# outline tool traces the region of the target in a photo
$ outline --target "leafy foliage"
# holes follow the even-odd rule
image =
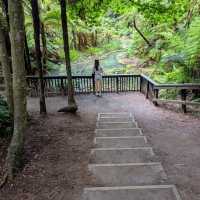
[[[76,61],[83,55],[100,55],[122,47],[118,41],[123,37],[132,38],[132,44],[127,49],[128,56],[131,58],[137,57],[141,59],[143,63],[143,67],[154,67],[154,70],[149,70],[154,78],[160,82],[183,82],[200,81],[200,26],[199,8],[200,4],[200,0],[178,0],[174,1],[168,0],[130,0],[132,1],[124,0],[84,0],[80,1],[74,0],[68,0],[68,7],[69,31],[70,39],[71,55],[72,61]],[[42,0],[40,5],[41,11],[41,19],[44,26],[47,43],[48,56],[57,58],[58,63],[64,59],[62,35],[60,20],[60,11],[58,1],[48,0]],[[27,1],[25,5],[26,21],[26,28],[29,47],[33,50],[33,39],[32,20],[30,16],[30,7]],[[134,18],[136,20],[138,28],[151,44],[151,46],[147,45],[143,38],[135,29],[133,25]],[[131,67],[127,67],[125,71],[135,73]],[[114,74],[116,69],[111,70]],[[51,69],[53,64],[49,64]]]

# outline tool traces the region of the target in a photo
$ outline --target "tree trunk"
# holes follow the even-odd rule
[[[91,33],[92,41],[92,45],[93,47],[97,47],[97,30],[95,30],[95,31]]]
[[[73,43],[73,48],[77,50],[78,48],[77,43],[77,39],[76,32],[74,27],[72,27],[72,31]]]
[[[61,12],[61,16],[62,24],[63,34],[64,48],[66,64],[66,68],[68,80],[68,107],[63,110],[61,109],[60,111],[72,112],[76,112],[78,108],[75,101],[74,94],[74,90],[73,86],[71,70],[70,55],[69,43],[68,30],[67,18],[66,11],[66,1],[64,0],[60,0]]]
[[[39,11],[38,0],[31,0],[32,12],[33,21],[34,31],[35,46],[36,56],[37,64],[39,68],[39,73],[40,91],[40,114],[46,114],[46,109],[45,96],[44,81],[43,74],[43,70],[42,59],[41,61],[42,56],[40,46],[40,29],[41,31],[40,24],[41,24],[40,22]]]
[[[14,109],[14,131],[11,143],[8,151],[7,160],[8,178],[13,180],[13,176],[18,168],[22,165],[22,158],[24,143],[24,134],[26,127],[27,114],[26,105],[26,75],[25,71],[24,52],[24,39],[25,35],[24,30],[24,14],[21,0],[9,0],[8,3],[9,13],[10,31],[11,49],[13,69],[13,87]]]
[[[8,24],[9,24],[9,20],[8,7],[8,0],[1,0],[3,5],[2,4],[3,8],[3,11],[5,14]]]
[[[0,58],[3,69],[4,81],[5,81],[6,95],[8,105],[11,118],[13,118],[14,111],[13,98],[12,78],[11,67],[11,63],[9,54],[7,50],[6,41],[6,37],[8,34],[3,27],[3,25],[1,21],[0,23]]]
[[[98,33],[96,29],[95,31],[95,47],[97,47],[98,43]]]
[[[9,21],[8,6],[8,0],[1,0],[3,14],[6,16],[7,25],[7,29],[8,31],[6,31],[5,39],[6,43],[7,52],[10,59],[9,59],[10,61],[11,62],[11,47],[9,34]],[[10,63],[10,67],[11,66],[13,65]],[[12,72],[12,67],[11,68],[11,74]]]
[[[43,49],[42,54],[42,63],[44,68],[46,69],[48,67],[46,66],[47,60],[47,48],[46,35],[44,25],[45,24],[41,23],[41,33],[42,45]]]
[[[31,65],[30,56],[28,44],[26,34],[25,35],[25,50],[24,54],[25,58],[25,68],[28,75],[31,75],[32,73],[32,69]]]

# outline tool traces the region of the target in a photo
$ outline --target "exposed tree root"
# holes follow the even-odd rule
[[[58,112],[71,113],[76,113],[76,112],[78,109],[77,105],[69,105],[71,106],[67,106],[58,110]]]
[[[7,182],[8,180],[8,174],[6,173],[3,178],[3,179],[0,183],[0,191],[2,189]]]

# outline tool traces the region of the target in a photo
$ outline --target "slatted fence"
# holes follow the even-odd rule
[[[140,91],[140,75],[105,75],[107,76],[103,76],[102,88],[102,92],[114,92],[118,93],[121,92],[136,91]],[[63,94],[66,95],[67,93],[67,76],[45,76],[44,79],[46,96],[57,95]],[[93,93],[95,92],[95,84],[92,76],[73,76],[73,81],[74,89],[76,94]],[[31,97],[32,96],[38,96],[39,94],[39,78],[35,76],[27,76],[27,81]]]

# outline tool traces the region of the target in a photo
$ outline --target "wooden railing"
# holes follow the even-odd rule
[[[121,92],[136,91],[140,91],[140,80],[141,76],[139,75],[106,75],[108,76],[103,76],[103,81],[102,92],[114,92],[118,93]],[[45,90],[46,96],[57,95],[64,94],[62,95],[67,95],[67,76],[45,76],[44,78],[45,86]],[[92,76],[73,76],[73,83],[75,91],[76,94],[85,93],[94,93],[95,91],[95,84],[93,79]],[[38,96],[39,94],[39,78],[35,76],[27,76],[27,81],[31,97],[32,96]]]
[[[180,104],[184,112],[188,111],[186,107],[188,105],[200,105],[200,103],[188,101],[191,94],[200,94],[200,84],[198,83],[169,84],[159,84],[154,81],[148,77],[144,75],[126,75],[111,75],[103,76],[103,83],[102,92],[112,93],[129,92],[134,91],[138,91],[144,94],[146,98],[152,101],[156,106],[159,103],[175,103]],[[67,95],[67,76],[44,76],[45,88],[45,92],[46,96]],[[80,94],[95,93],[95,84],[92,76],[73,76],[73,83],[76,94]],[[27,82],[29,90],[29,96],[39,96],[39,78],[36,76],[27,76]],[[174,90],[176,90],[177,96],[176,100],[160,99],[160,94],[159,96],[161,90],[167,90],[167,92]],[[3,77],[0,77],[0,82],[2,86],[4,84]]]
[[[141,81],[140,86],[141,86],[140,90],[144,95],[145,93],[146,98],[152,100],[155,105],[158,105],[158,103],[163,102],[170,103],[174,103],[181,104],[183,112],[187,112],[187,105],[200,105],[200,103],[192,102],[187,101],[188,94],[193,93],[200,94],[200,84],[196,83],[192,83],[174,84],[159,84],[154,81],[148,77],[144,75],[141,75]],[[159,99],[159,94],[160,90],[164,90],[162,89],[169,90],[177,90],[180,96],[180,101],[179,99],[175,100],[169,100]]]

